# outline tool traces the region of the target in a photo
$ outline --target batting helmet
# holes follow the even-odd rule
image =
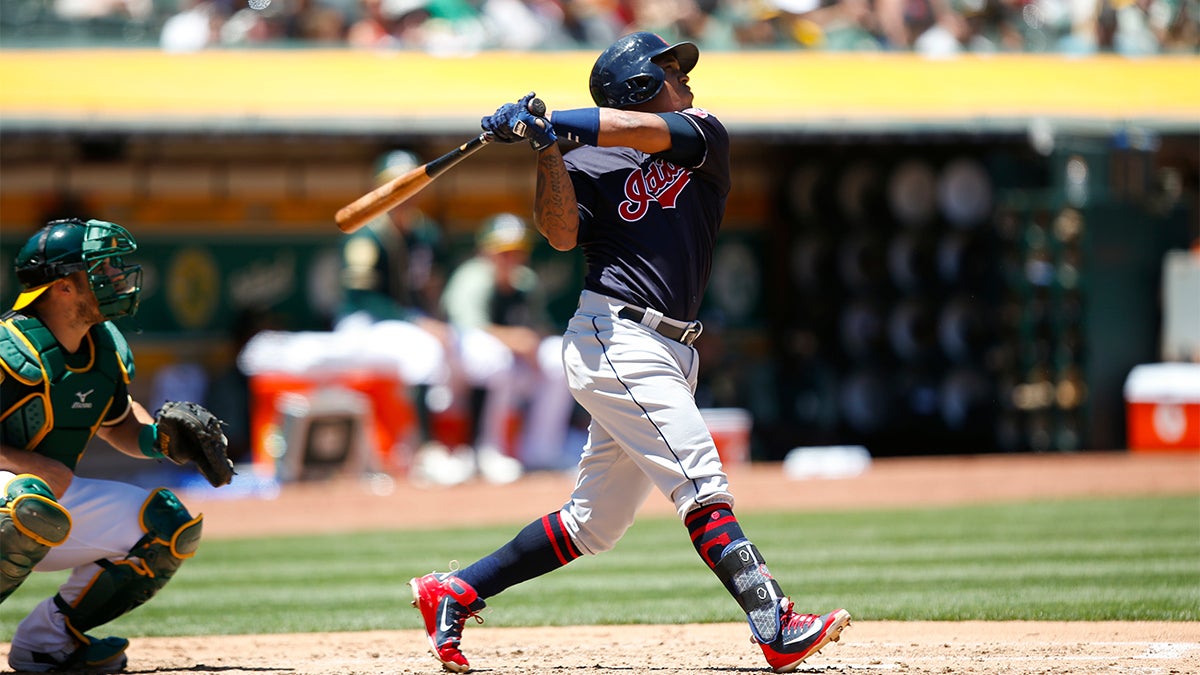
[[[696,45],[690,42],[682,42],[672,45],[656,34],[642,31],[629,34],[617,40],[599,56],[592,69],[589,81],[589,89],[595,104],[604,107],[623,108],[639,104],[651,99],[660,91],[665,79],[665,74],[661,67],[653,63],[653,59],[666,54],[671,54],[676,58],[683,72],[688,73],[698,63],[699,51]]]
[[[129,232],[117,224],[98,220],[63,219],[51,221],[37,232],[23,245],[15,259],[15,271],[23,289],[13,306],[15,311],[27,307],[55,281],[80,271],[87,272],[90,285],[97,298],[102,315],[109,319],[135,314],[140,294],[141,266],[123,264],[121,256],[136,251],[137,245]]]

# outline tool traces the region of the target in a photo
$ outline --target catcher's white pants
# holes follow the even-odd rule
[[[51,549],[45,558],[34,568],[34,572],[50,572],[70,569],[74,570],[57,591],[68,602],[73,602],[101,569],[93,562],[100,559],[122,560],[142,537],[140,514],[142,506],[152,493],[148,489],[120,482],[76,477],[59,502],[71,515],[72,526],[68,539],[62,544]],[[20,622],[12,639],[12,645],[35,651],[46,652],[72,651],[75,645],[51,596],[42,601]],[[0,487],[15,477],[12,472],[0,471]]]
[[[592,415],[588,439],[581,459],[576,487],[562,511],[563,522],[582,551],[592,555],[612,548],[634,520],[635,514],[654,487],[673,501],[680,519],[697,507],[714,502],[734,503],[718,452],[694,398],[699,359],[695,348],[668,339],[641,324],[616,316],[625,303],[585,290],[564,336],[563,358],[569,385],[577,401]]]

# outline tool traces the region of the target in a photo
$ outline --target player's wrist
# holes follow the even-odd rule
[[[138,439],[140,451],[147,457],[155,459],[160,459],[166,456],[157,448],[158,433],[156,424],[145,424],[140,430]]]
[[[600,113],[599,108],[587,108],[553,111],[550,115],[550,121],[557,134],[575,142],[593,146],[598,145],[598,139],[600,124]]]

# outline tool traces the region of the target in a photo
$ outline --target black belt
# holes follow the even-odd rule
[[[669,324],[664,320],[658,323],[654,330],[668,339],[690,346],[701,334],[703,330],[703,324],[699,321],[690,322],[684,327]],[[644,309],[627,306],[618,311],[618,317],[641,323],[646,313]]]

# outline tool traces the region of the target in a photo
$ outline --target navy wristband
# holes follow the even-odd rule
[[[139,433],[139,446],[143,455],[150,458],[162,458],[165,456],[155,448],[155,443],[157,439],[157,428],[155,424],[149,424],[143,426]]]
[[[593,146],[598,144],[600,120],[599,108],[584,108],[559,111],[552,111],[550,121],[557,134],[571,141]]]

